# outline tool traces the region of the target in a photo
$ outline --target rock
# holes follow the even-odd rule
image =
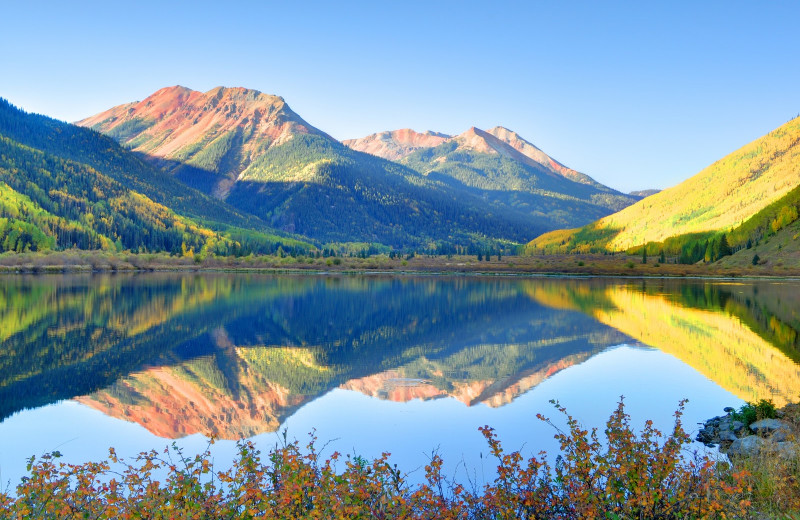
[[[728,442],[735,442],[738,438],[736,434],[732,429],[723,429],[719,431],[717,438],[721,443]]]
[[[754,455],[758,453],[764,445],[766,441],[760,437],[753,435],[736,439],[728,449],[727,454],[730,458],[745,457]]]
[[[725,407],[723,410],[724,412],[728,413],[732,413],[736,410],[734,408],[730,407]]]
[[[770,451],[779,457],[787,459],[791,459],[797,456],[797,445],[793,442],[778,442],[773,444],[769,444],[768,447]]]
[[[789,427],[786,423],[777,419],[763,419],[750,424],[750,430],[761,435],[769,434],[781,429],[789,431]]]
[[[770,440],[778,443],[782,443],[788,441],[795,441],[795,435],[787,429],[779,429],[770,436]]]
[[[739,435],[745,427],[745,425],[743,422],[734,420],[731,424],[731,429],[735,434]]]
[[[700,430],[699,429],[696,439],[699,442],[706,444],[710,443],[712,439],[712,432],[706,428],[704,428]]]

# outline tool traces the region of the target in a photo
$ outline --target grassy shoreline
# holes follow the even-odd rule
[[[162,271],[197,272],[291,272],[324,273],[361,273],[378,272],[412,274],[472,274],[505,275],[578,276],[709,278],[800,278],[800,269],[792,267],[758,265],[731,267],[718,263],[689,265],[657,262],[641,263],[641,259],[625,255],[551,255],[494,257],[489,261],[479,261],[473,256],[390,258],[384,254],[367,258],[349,257],[331,257],[325,258],[278,256],[217,257],[180,257],[161,253],[153,254],[113,253],[90,251],[64,251],[59,252],[14,254],[7,253],[0,255],[0,273],[21,274],[92,272],[139,272]]]

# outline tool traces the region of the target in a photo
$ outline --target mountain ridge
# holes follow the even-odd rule
[[[483,130],[473,126],[460,134],[454,136],[429,130],[421,134],[410,129],[378,132],[361,138],[344,140],[343,144],[356,150],[375,155],[389,160],[400,161],[415,151],[425,148],[432,148],[449,141],[458,141],[460,150],[471,150],[480,153],[499,154],[537,168],[544,168],[547,172],[567,178],[576,182],[600,186],[602,185],[587,175],[571,169],[551,157],[514,131],[502,126],[495,126],[488,130]]]
[[[123,104],[77,122],[79,126],[88,127],[111,136],[133,151],[161,159],[159,166],[170,170],[183,180],[192,176],[203,175],[202,171],[214,173],[216,178],[207,178],[206,183],[213,182],[214,186],[208,191],[217,198],[224,199],[237,177],[245,173],[251,164],[251,157],[288,141],[297,134],[310,134],[333,140],[330,136],[310,125],[292,110],[282,97],[240,87],[216,87],[206,92],[194,91],[180,85],[161,89],[141,101]]]
[[[422,133],[406,128],[392,131],[379,132],[363,138],[342,140],[342,144],[358,151],[369,153],[388,160],[396,161],[418,149],[437,146],[453,136],[428,130]]]
[[[422,244],[440,253],[453,250],[451,246],[478,248],[500,248],[501,244],[525,242],[547,230],[592,221],[630,203],[635,199],[610,189],[558,163],[510,130],[500,127],[492,129],[498,136],[474,128],[459,136],[403,130],[376,135],[365,145],[397,155],[407,154],[400,164],[350,148],[310,125],[291,110],[282,98],[242,88],[216,88],[202,94],[180,86],[162,89],[142,101],[113,108],[78,123],[105,133],[175,176],[180,180],[259,218],[285,233],[295,233],[323,242],[378,242],[394,247],[418,247]],[[449,164],[432,172],[420,162],[412,164],[412,156],[444,146],[461,146],[460,157],[479,154],[465,175],[451,173]],[[482,159],[489,170],[479,172]]]

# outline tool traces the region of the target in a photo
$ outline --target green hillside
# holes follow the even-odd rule
[[[411,169],[371,155],[355,151],[324,137],[312,135],[296,135],[286,143],[271,148],[253,163],[230,191],[225,201],[240,209],[252,212],[277,228],[326,241],[348,241],[379,242],[395,246],[427,246],[438,243],[438,251],[446,252],[455,245],[467,246],[499,241],[522,241],[547,229],[544,224],[515,209],[489,205],[475,194],[451,190],[443,183],[426,177]]]
[[[620,251],[658,243],[674,251],[687,245],[720,238],[726,232],[731,246],[736,247],[763,235],[773,221],[791,221],[796,217],[791,208],[799,196],[793,191],[800,183],[800,118],[795,118],[777,129],[723,158],[681,184],[653,195],[621,211],[578,229],[556,231],[537,238],[528,245],[529,251],[561,252]]]
[[[290,238],[264,233],[269,228],[253,216],[246,216],[221,203],[183,185],[171,177],[151,167],[110,139],[94,132],[38,115],[26,114],[0,98],[0,251],[30,251],[67,248],[117,250],[182,252],[189,250],[222,254],[275,251],[280,246],[310,247]]]
[[[536,167],[497,153],[492,154],[460,149],[458,141],[452,140],[435,147],[418,150],[405,157],[401,162],[432,179],[448,185],[451,189],[471,193],[497,207],[509,208],[526,213],[531,220],[543,227],[572,226],[608,215],[631,204],[635,199],[617,192],[598,183],[576,182],[559,175],[555,175],[543,167]]]

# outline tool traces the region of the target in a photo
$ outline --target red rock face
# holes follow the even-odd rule
[[[123,144],[136,151],[160,158],[179,161],[235,178],[247,169],[254,160],[272,146],[282,144],[298,134],[311,134],[333,139],[310,125],[292,111],[282,98],[243,88],[228,88],[218,87],[204,93],[179,86],[163,88],[142,101],[118,106],[76,123],[114,136]]]
[[[473,127],[458,136],[453,136],[432,132],[419,133],[409,129],[381,132],[357,139],[346,140],[342,143],[351,148],[387,159],[397,161],[422,148],[431,148],[452,140],[457,141],[459,149],[470,150],[478,153],[499,154],[558,176],[562,176],[574,181],[590,184],[596,183],[590,177],[569,168],[550,157],[541,150],[511,130],[499,126],[486,131]]]
[[[447,135],[429,131],[422,133],[409,129],[401,129],[399,130],[382,132],[358,139],[344,140],[343,144],[353,149],[391,160],[399,160],[421,148],[436,147],[451,138]]]

